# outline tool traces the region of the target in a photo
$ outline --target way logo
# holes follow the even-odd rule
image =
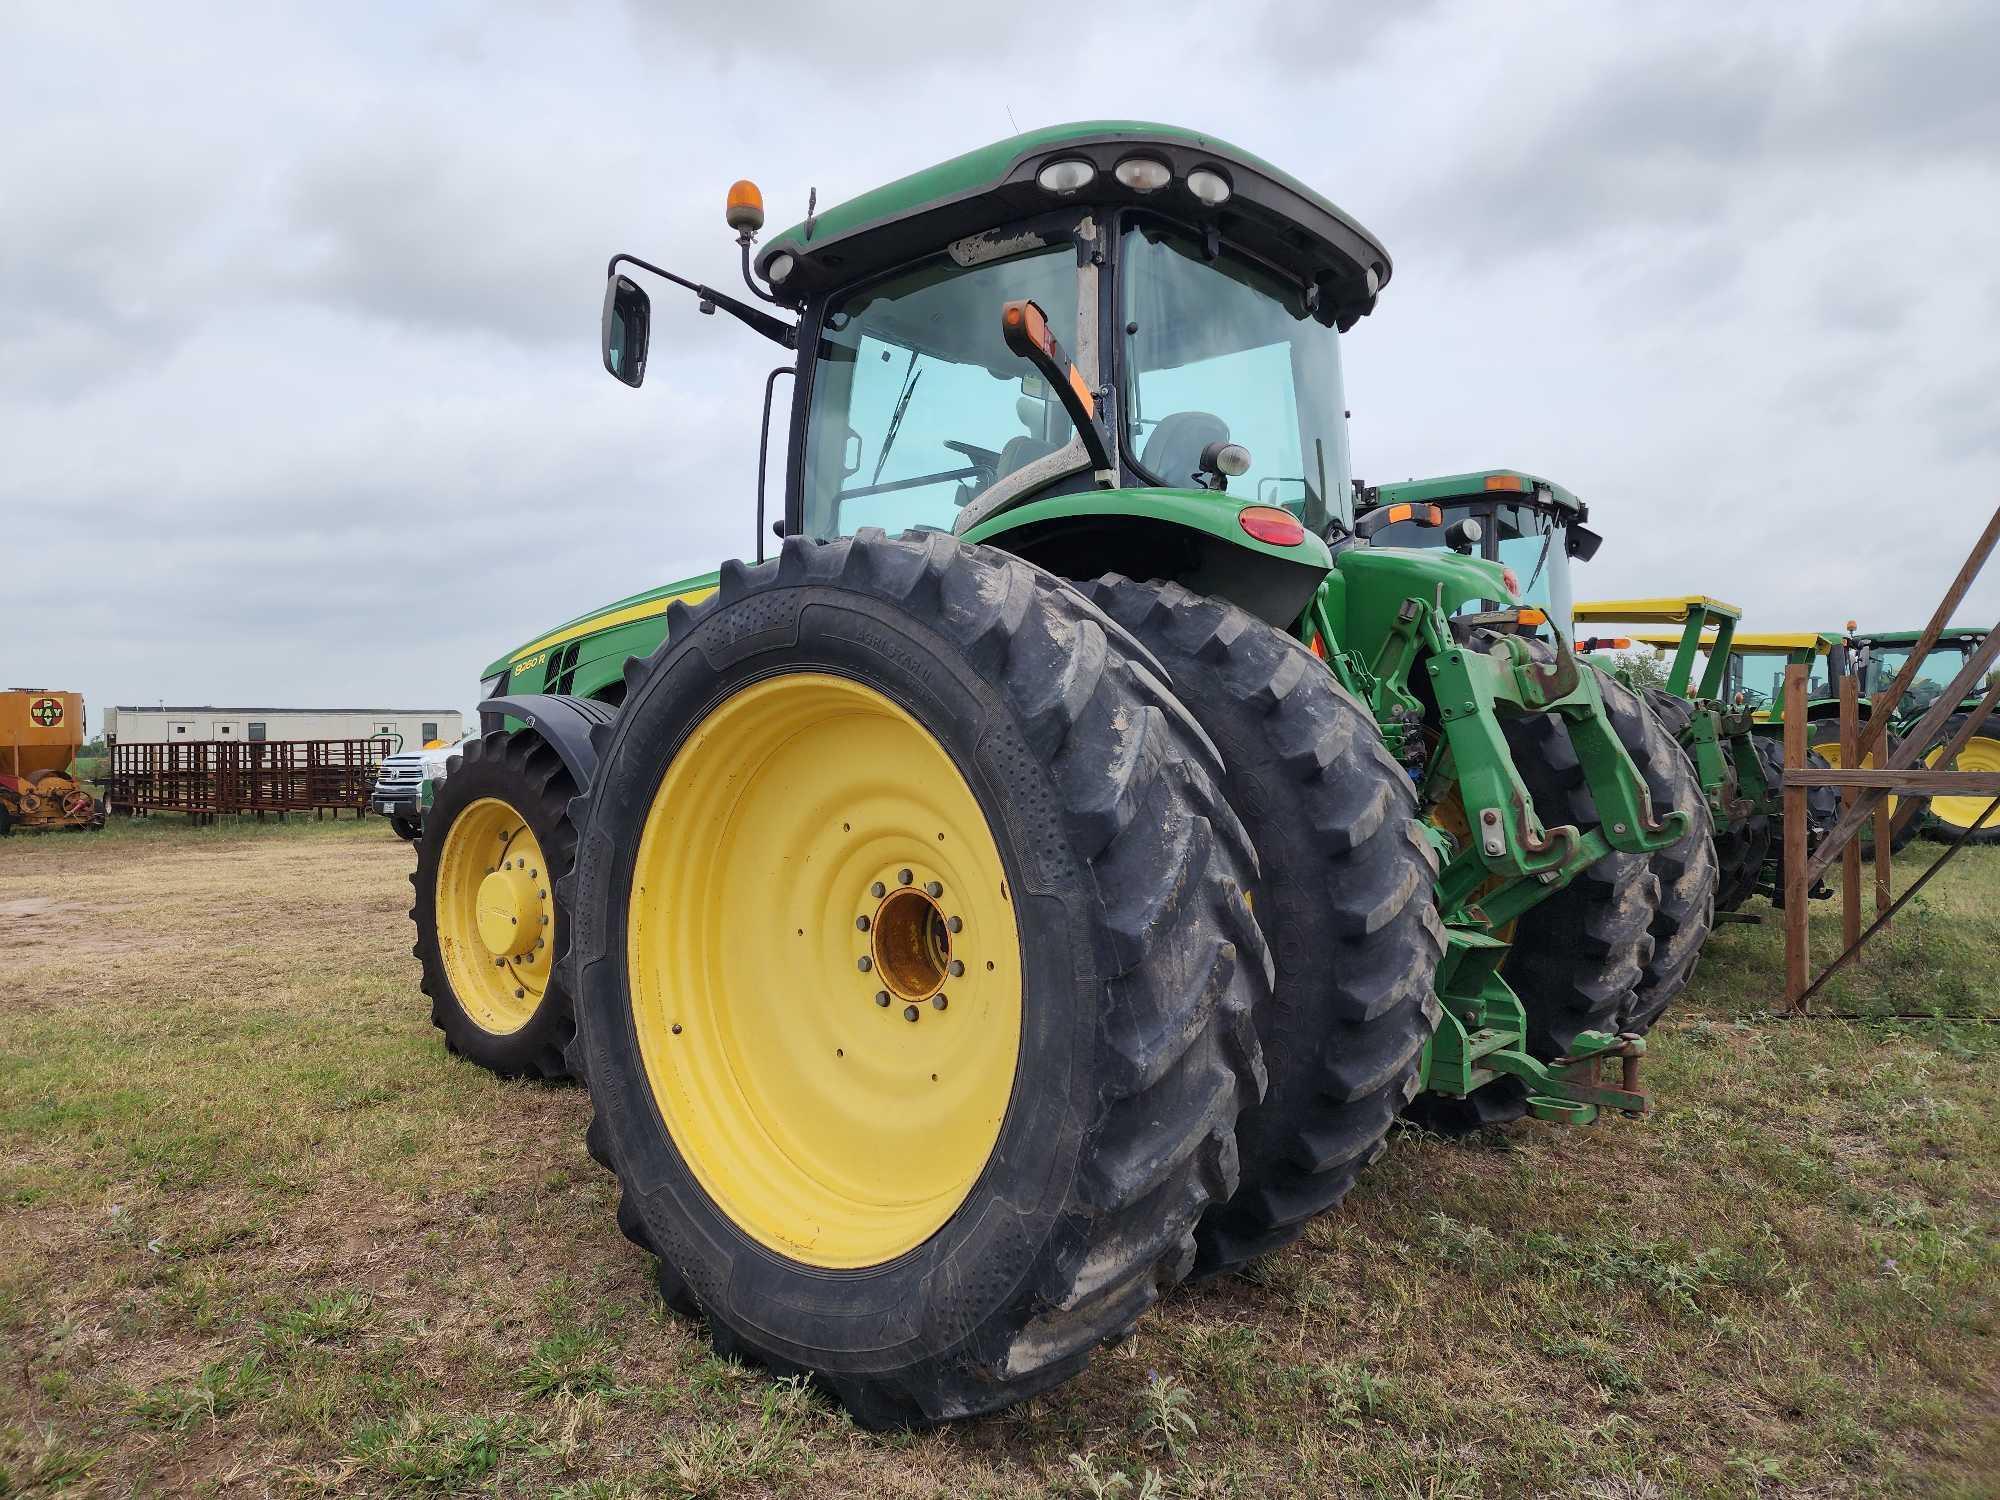
[[[54,728],[62,723],[64,716],[64,705],[60,699],[44,695],[33,700],[29,707],[30,716],[34,723],[44,728]]]

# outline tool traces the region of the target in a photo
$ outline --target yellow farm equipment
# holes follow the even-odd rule
[[[74,759],[84,740],[85,709],[80,694],[36,689],[0,691],[0,837],[20,828],[33,830],[94,828],[103,825],[103,811],[74,774]]]

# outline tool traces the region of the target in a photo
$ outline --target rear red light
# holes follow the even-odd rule
[[[1274,546],[1289,547],[1298,545],[1304,540],[1306,533],[1302,523],[1288,511],[1277,507],[1251,506],[1239,511],[1239,522],[1243,530],[1253,538]]]
[[[1503,586],[1508,590],[1510,599],[1518,600],[1520,592],[1520,582],[1517,574],[1511,566],[1503,566],[1502,575]]]

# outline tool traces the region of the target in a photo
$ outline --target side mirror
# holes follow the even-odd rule
[[[646,292],[626,276],[616,275],[608,279],[601,321],[601,337],[604,366],[612,376],[631,387],[638,388],[644,380],[650,325],[650,300]]]
[[[1580,524],[1571,523],[1566,529],[1566,549],[1569,555],[1579,561],[1587,563],[1595,556],[1602,543],[1601,535]]]

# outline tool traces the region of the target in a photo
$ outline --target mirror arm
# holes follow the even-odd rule
[[[1002,337],[1009,351],[1028,360],[1057,396],[1078,433],[1100,482],[1115,484],[1115,463],[1103,431],[1096,420],[1097,398],[1048,324],[1042,309],[1030,300],[1004,302],[1002,309]]]
[[[707,309],[720,308],[759,333],[788,349],[797,347],[797,327],[734,298],[633,256],[621,253],[612,257],[607,268],[607,278],[615,275],[621,262],[646,270],[674,284],[694,292]]]

